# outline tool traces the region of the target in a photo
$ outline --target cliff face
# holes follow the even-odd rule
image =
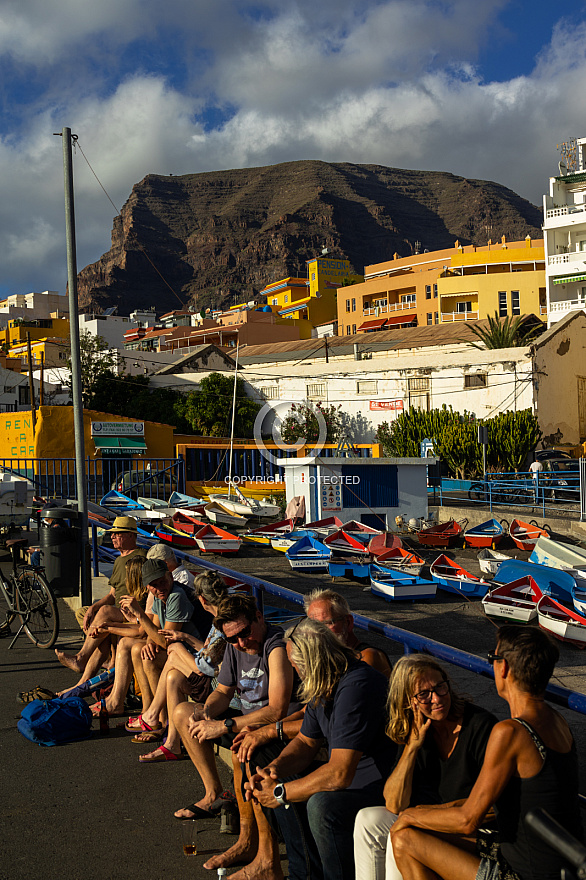
[[[462,243],[484,245],[490,237],[496,243],[504,234],[509,241],[541,236],[541,211],[500,184],[457,177],[448,173],[409,171],[374,165],[301,161],[272,166],[170,177],[149,175],[136,185],[113,226],[111,250],[78,274],[79,308],[96,311],[117,304],[121,314],[154,305],[159,313],[186,305],[221,307],[252,296],[267,284],[287,276],[306,276],[305,261],[320,254],[325,245],[332,254],[349,259],[357,273],[362,273],[364,266],[412,253],[415,241],[429,251],[452,246],[457,238]]]

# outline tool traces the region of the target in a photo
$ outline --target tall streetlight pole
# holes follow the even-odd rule
[[[77,290],[77,275],[72,152],[72,140],[77,140],[77,136],[71,134],[71,128],[64,127],[61,132],[63,146],[66,234],[71,357],[72,397],[73,406],[77,496],[81,533],[81,600],[83,605],[92,604],[92,585],[87,556],[89,548],[88,537],[87,495],[85,465],[85,457],[80,347]]]

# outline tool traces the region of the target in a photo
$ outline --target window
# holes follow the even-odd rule
[[[472,311],[472,301],[462,301],[457,303],[457,313],[466,313]]]
[[[30,405],[30,390],[28,385],[23,384],[18,386],[19,398],[19,405]]]
[[[346,328],[346,335],[351,335],[351,325],[348,325]]]
[[[354,298],[352,298],[352,310],[353,312],[356,311],[356,299]]]
[[[311,280],[314,281],[316,277],[316,275],[314,271],[311,275]]]
[[[511,311],[513,316],[520,315],[520,295],[519,291],[511,290]]]
[[[433,292],[434,298],[437,298],[438,296],[438,286],[436,282],[434,285],[433,283]]]
[[[499,313],[499,317],[507,317],[507,291],[499,291],[498,293]]]
[[[356,334],[357,330],[356,331],[357,326],[358,325],[354,324],[352,326],[352,334]]]
[[[373,301],[372,306],[376,308],[380,308],[388,306],[387,305],[387,299],[379,299]]]
[[[67,358],[67,353],[65,352],[60,351],[58,354],[58,359],[61,360],[66,360]]]
[[[427,325],[432,325],[433,323],[433,314],[431,313],[427,313]]]
[[[473,374],[469,374],[464,376],[464,388],[483,388],[487,387],[487,373],[475,373]]]
[[[278,386],[274,386],[261,386],[259,390],[265,399],[278,399]]]
[[[317,398],[321,399],[325,398],[326,394],[326,383],[313,383],[306,385],[306,396],[309,398]]]
[[[415,304],[416,300],[416,294],[411,294],[401,295],[401,302],[404,303],[411,303]]]
[[[358,380],[356,387],[357,394],[377,394],[377,380]]]
[[[276,306],[277,304],[278,306],[278,300],[277,298],[273,298],[271,301],[271,304]]]
[[[288,303],[289,301],[289,296],[286,294],[284,297],[284,303]]]
[[[584,240],[579,240],[577,244],[577,249],[580,253],[586,251],[586,239]]]
[[[426,285],[425,288],[425,293],[426,299],[431,299],[431,285]]]
[[[427,411],[430,409],[430,378],[422,376],[420,377],[413,377],[408,379],[409,405],[417,409]]]
[[[346,312],[350,312],[351,308],[350,307],[350,299],[347,299],[346,302]]]
[[[436,312],[434,314],[434,322],[436,325],[439,324],[439,314],[440,313]]]

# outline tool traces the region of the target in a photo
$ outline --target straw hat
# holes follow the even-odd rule
[[[137,534],[137,522],[133,517],[127,516],[117,516],[114,521],[111,528],[111,533],[120,532],[127,532]]]

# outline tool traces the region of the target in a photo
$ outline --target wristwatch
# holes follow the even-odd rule
[[[278,782],[273,791],[274,798],[278,801],[280,805],[288,809],[290,805],[287,801],[285,787],[284,783]]]
[[[228,732],[228,733],[232,733],[235,722],[233,718],[228,718],[224,719],[224,724]]]

